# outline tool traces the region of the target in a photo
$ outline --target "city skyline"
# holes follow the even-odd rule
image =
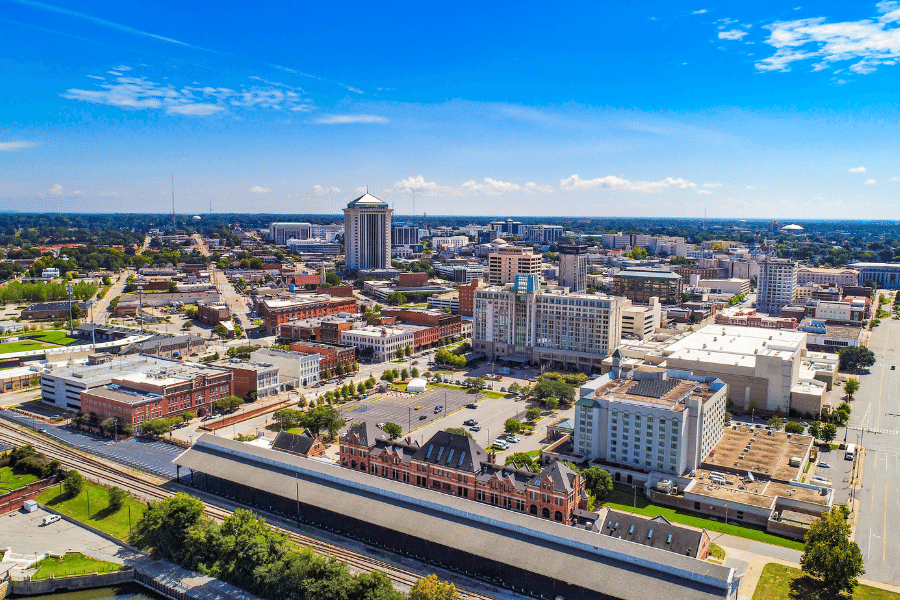
[[[900,185],[899,145],[888,124],[897,116],[893,75],[900,52],[900,2],[782,7],[767,3],[746,7],[701,2],[673,7],[662,3],[547,13],[545,5],[525,4],[513,14],[500,7],[461,7],[452,13],[350,4],[339,16],[324,9],[292,12],[280,7],[256,7],[251,15],[216,5],[81,5],[2,0],[6,117],[0,125],[0,210],[71,212],[170,212],[172,173],[179,212],[244,213],[335,213],[367,189],[402,214],[639,217],[823,219],[861,218],[854,205],[866,203],[876,218],[899,218],[892,201]]]

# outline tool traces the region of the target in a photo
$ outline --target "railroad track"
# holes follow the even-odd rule
[[[99,482],[124,488],[145,500],[158,500],[170,497],[177,493],[159,487],[163,480],[142,472],[137,472],[79,451],[39,434],[0,420],[0,441],[15,446],[28,442],[38,450],[58,460],[64,467],[76,469],[84,475]],[[309,546],[318,553],[336,558],[356,570],[365,572],[380,571],[396,583],[410,587],[424,574],[404,569],[388,562],[373,558],[321,540],[269,523],[270,526],[300,546]],[[231,515],[232,511],[203,501],[205,514],[214,519],[221,521]],[[467,589],[458,588],[463,597],[478,600],[493,600],[492,598]],[[280,521],[284,517],[271,515]]]

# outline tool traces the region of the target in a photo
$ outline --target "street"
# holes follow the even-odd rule
[[[868,373],[860,376],[860,390],[854,395],[847,443],[860,443],[866,449],[861,488],[858,492],[859,512],[855,536],[865,561],[866,578],[900,586],[900,570],[897,565],[900,558],[900,534],[889,532],[900,519],[900,495],[896,481],[900,475],[900,385],[900,370],[892,370],[891,366],[900,366],[900,354],[897,350],[897,344],[900,339],[900,321],[885,319],[872,332],[868,347],[876,354],[876,363]]]

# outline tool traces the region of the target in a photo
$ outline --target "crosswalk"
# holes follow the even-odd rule
[[[850,426],[846,429],[860,431],[865,433],[888,434],[900,435],[900,430],[892,430],[869,427]]]

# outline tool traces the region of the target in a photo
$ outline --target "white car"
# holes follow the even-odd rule
[[[517,443],[521,440],[515,435],[507,435],[506,437],[506,441],[510,443]]]
[[[496,448],[499,448],[503,450],[507,450],[509,448],[509,444],[504,440],[500,439],[498,439],[493,442],[493,446]]]

